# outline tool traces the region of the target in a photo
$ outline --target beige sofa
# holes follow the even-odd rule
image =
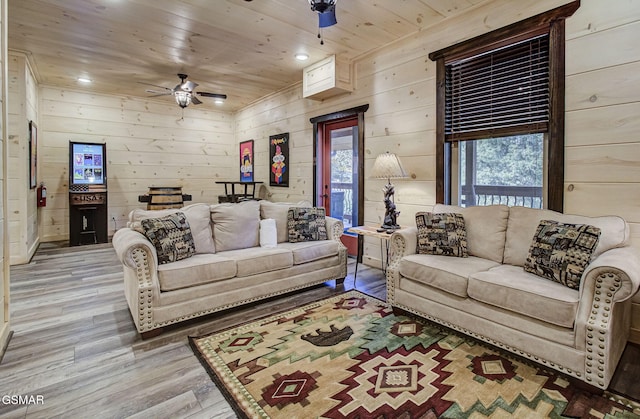
[[[432,213],[458,213],[463,215],[466,227],[468,254],[467,258],[416,253],[417,226],[394,233],[390,239],[390,258],[387,273],[388,301],[394,306],[419,315],[517,354],[601,388],[607,388],[629,336],[631,299],[638,289],[640,281],[640,264],[636,250],[628,245],[629,227],[620,217],[586,217],[520,207],[496,206],[463,208],[436,204]],[[565,223],[593,225],[601,229],[600,239],[577,290],[528,272],[523,269],[536,230],[541,220],[553,220]]]
[[[128,227],[119,229],[113,236],[113,245],[124,269],[125,294],[137,330],[145,337],[157,334],[164,326],[318,284],[330,280],[343,280],[347,272],[347,251],[340,241],[343,230],[343,222],[329,217],[325,219],[327,239],[292,243],[288,241],[287,216],[288,208],[297,205],[262,201],[247,201],[235,204],[193,204],[178,210],[149,211],[135,210],[131,212]],[[141,219],[161,217],[179,211],[184,214],[192,232],[196,254],[185,259],[159,264],[156,248],[141,231]],[[261,219],[275,219],[278,245],[266,247],[260,245],[260,231]]]

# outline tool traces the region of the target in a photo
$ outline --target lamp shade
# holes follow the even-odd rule
[[[408,177],[398,157],[392,153],[386,152],[379,155],[375,160],[371,175],[374,178],[383,179],[400,178],[404,178]]]

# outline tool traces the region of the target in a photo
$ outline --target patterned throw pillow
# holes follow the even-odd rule
[[[188,258],[195,254],[195,246],[191,230],[184,213],[178,212],[159,218],[149,218],[140,220],[145,235],[154,246],[156,248],[159,264],[163,264]]]
[[[594,226],[579,224],[566,224],[548,220],[542,220],[537,228],[526,260],[524,264],[524,270],[562,284],[570,288],[579,289],[582,275],[586,267],[591,261],[592,254],[598,243],[600,235],[600,229]]]
[[[466,231],[464,217],[458,213],[441,213],[419,212],[416,215],[416,222],[418,233],[417,253],[422,254],[443,255],[461,257],[468,257]]]
[[[327,234],[325,220],[325,209],[320,207],[302,208],[304,207],[293,207],[288,210],[287,226],[288,228],[288,236],[289,242],[298,242],[323,240],[327,240]]]

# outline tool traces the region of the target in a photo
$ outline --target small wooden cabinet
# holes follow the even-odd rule
[[[108,242],[107,219],[107,193],[105,189],[101,191],[69,192],[69,221],[70,225],[69,229],[70,235],[69,242],[71,246]]]
[[[320,100],[341,94],[348,93],[353,90],[353,75],[350,63],[344,60],[339,59],[334,55],[309,66],[304,69],[303,78],[303,97],[313,99]]]

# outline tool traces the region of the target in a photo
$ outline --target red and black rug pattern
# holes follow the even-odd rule
[[[586,391],[558,374],[542,370],[528,363],[416,317],[394,313],[393,309],[385,303],[355,291],[208,336],[190,339],[192,348],[239,416],[254,418],[456,418],[493,417],[540,418],[544,417],[637,418],[638,412],[599,393]]]

